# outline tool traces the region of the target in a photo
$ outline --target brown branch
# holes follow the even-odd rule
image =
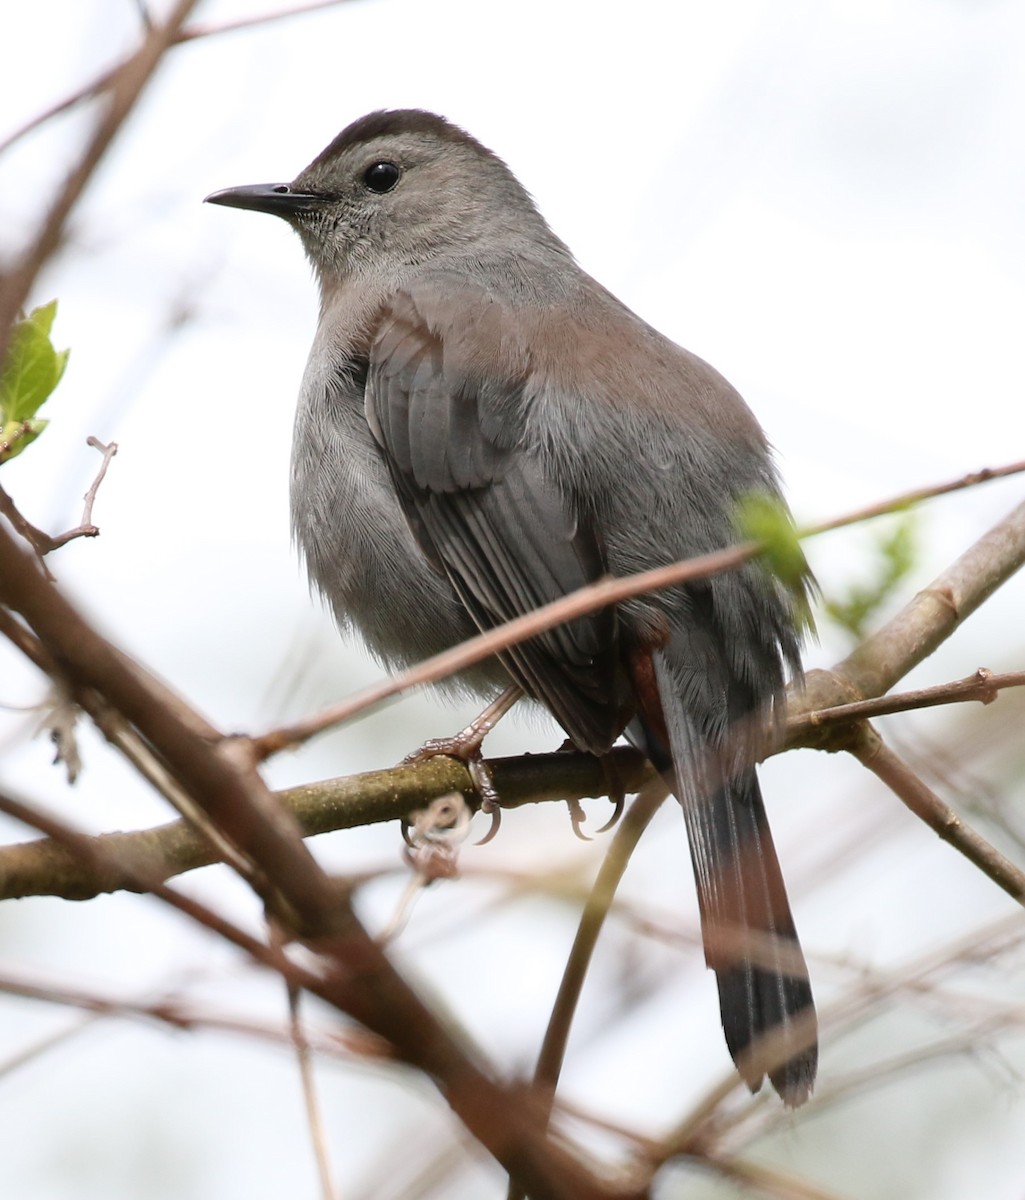
[[[876,732],[867,723],[860,728],[860,734],[848,748],[851,754],[882,781],[914,814],[963,855],[1020,904],[1025,904],[1025,874],[970,827],[947,805],[919,779],[907,764],[888,748]]]
[[[975,700],[985,705],[995,701],[1000,690],[1025,686],[1025,672],[995,674],[986,668],[979,668],[975,673],[963,679],[935,686],[827,708],[787,717],[786,737],[788,746],[807,745],[813,731],[879,716]]]
[[[207,38],[251,28],[255,26],[310,13],[345,3],[349,0],[310,0],[293,8],[245,17],[218,25],[191,25],[174,33],[168,48]],[[0,142],[0,154],[50,120],[107,90],[112,85],[124,63],[108,69],[36,115],[16,129]]]
[[[317,972],[294,969],[285,955],[236,930],[208,909],[196,919],[343,1011],[394,1045],[399,1056],[429,1076],[470,1132],[536,1200],[592,1200],[609,1194],[570,1154],[546,1138],[532,1099],[497,1084],[474,1051],[421,1001],[354,917],[346,891],[334,886],[309,853],[290,814],[277,804],[255,771],[243,743],[222,738],[213,742],[196,731],[201,723],[184,703],[166,704],[166,689],[151,688],[148,676],[100,637],[39,571],[37,562],[0,526],[0,601],[22,615],[71,685],[95,690],[120,712],[159,753],[179,782],[235,845],[251,858],[274,887],[268,898],[292,929],[306,931],[302,941],[321,958]],[[53,819],[35,820],[32,811],[13,803],[4,808],[53,837],[64,831]],[[149,890],[190,915],[202,908],[159,883]],[[98,846],[64,838],[72,851],[95,860]],[[620,1194],[639,1200],[639,1190]]]
[[[69,900],[88,900],[105,893],[136,888],[134,882],[141,870],[146,880],[165,882],[175,875],[220,861],[221,856],[202,833],[186,821],[178,820],[145,830],[97,835],[94,841],[103,847],[103,869],[47,838],[0,847],[0,900],[37,895],[55,896]],[[276,793],[277,799],[293,814],[304,837],[376,823],[400,820],[436,798],[458,791],[473,808],[479,801],[465,764],[444,756],[423,763],[310,784]],[[505,811],[529,804],[605,796],[609,779],[596,759],[583,753],[555,753],[489,760]],[[612,753],[614,767],[628,793],[638,792],[651,771],[637,750],[621,746]]]
[[[145,863],[147,878],[165,880],[224,859],[208,839],[187,821],[178,820],[145,830],[98,835],[97,840],[107,846],[111,870],[98,874],[88,864],[46,839],[0,846],[0,900],[47,894],[69,900],[88,900],[105,893],[132,889],[133,864]],[[303,837],[404,819],[411,811],[451,792],[459,792],[473,809],[480,803],[471,778],[463,763],[445,756],[424,762],[306,784],[275,793],[279,801],[295,816]],[[608,775],[592,755],[560,752],[488,760],[506,811],[527,805],[604,797],[608,791]],[[843,724],[847,740],[852,722],[869,716],[970,699],[986,702],[995,689],[1021,685],[1025,678],[1020,674],[991,675],[981,671],[965,679],[931,688],[800,715],[787,722],[793,744],[807,744],[809,731]],[[106,713],[92,705],[92,715],[137,767],[164,795],[169,791],[156,763],[147,765],[137,757],[147,751],[127,727],[113,728]],[[627,794],[636,794],[650,776],[650,768],[636,750],[621,745],[611,752],[611,765]],[[13,640],[16,634],[31,639],[30,649],[39,647],[34,638],[0,609],[0,631]]]
[[[830,671],[812,671],[807,678],[804,694],[791,699],[790,712],[799,714],[881,696],[915,666],[933,653],[938,646],[1003,583],[1025,564],[1025,502],[985,534],[876,633],[863,640],[850,656]]]
[[[111,460],[117,454],[118,448],[117,442],[103,443],[93,436],[89,436],[86,444],[102,453],[102,461],[93,482],[83,497],[84,505],[82,518],[78,526],[59,535],[49,537],[47,547],[41,552],[45,554],[59,548],[72,540],[83,537],[97,537],[101,531],[92,522],[92,511],[98,490],[105,476]]]
[[[106,103],[99,120],[79,160],[72,168],[52,203],[35,240],[9,274],[0,281],[0,362],[4,357],[10,329],[24,304],[41,268],[60,246],[68,218],[117,134],[134,109],[141,93],[149,82],[178,31],[198,0],[177,0],[165,22],[151,29],[138,49],[113,74],[108,82]]]
[[[623,600],[738,568],[763,551],[757,542],[745,542],[723,550],[621,578],[603,579],[428,659],[407,670],[383,680],[309,718],[268,732],[254,739],[254,749],[261,760],[282,750],[299,744],[402,693],[445,678],[510,647],[564,623]],[[999,468],[983,469],[944,483],[904,493],[888,500],[804,529],[799,536],[808,537],[904,509],[926,497],[943,494],[1025,471],[1025,460]],[[992,586],[960,615],[962,620],[1025,559],[1025,504],[1020,509],[1022,530],[1013,515],[982,539],[988,546],[970,551],[951,570],[970,557],[973,565],[990,553],[989,543],[1004,539],[1020,541],[1017,562],[1002,576],[1000,563],[991,564]],[[832,684],[800,711],[808,711],[880,694],[875,691],[854,696]],[[903,674],[920,659],[913,660],[904,669]],[[826,672],[813,672],[813,676],[825,676]]]
[[[742,1186],[745,1191],[752,1190],[775,1200],[840,1200],[837,1193],[823,1189],[806,1180],[761,1163],[750,1162],[731,1156],[725,1157],[715,1156],[695,1158],[696,1165]]]
[[[60,982],[38,980],[0,972],[0,993],[78,1010],[96,1017],[126,1018],[166,1026],[173,1030],[189,1032],[214,1030],[284,1046],[292,1044],[291,1030],[283,1024],[276,1024],[239,1015],[222,1015],[193,1006],[173,994],[161,999],[141,1001],[109,995]],[[349,1029],[336,1027],[329,1030],[303,1031],[306,1042],[316,1053],[362,1060],[394,1060],[393,1048],[357,1026]],[[9,1060],[0,1065],[0,1074],[12,1065]],[[72,1030],[62,1034],[62,1040],[76,1031]]]
[[[603,1187],[566,1151],[544,1138],[529,1095],[499,1086],[477,1066],[452,1030],[442,1024],[395,973],[381,951],[353,918],[346,929],[338,922],[339,933],[305,941],[320,960],[312,970],[295,963],[279,945],[263,943],[190,898],[158,883],[147,888],[148,892],[245,951],[253,960],[280,973],[288,984],[312,992],[332,1006],[351,1015],[393,1045],[399,1057],[428,1074],[472,1135],[516,1177],[522,1178],[533,1200],[647,1200],[647,1189],[613,1190]],[[107,852],[54,818],[0,791],[0,809],[90,859]],[[140,876],[136,883],[141,891],[147,884]],[[338,905],[344,907],[343,894],[338,895]]]
[[[995,480],[1012,476],[1025,472],[1025,459],[996,468],[982,468],[941,484],[927,486],[910,490],[894,498],[866,506],[849,514],[802,528],[801,537],[813,536],[911,508],[925,500],[938,497]]]
[[[282,749],[297,746],[332,727],[345,722],[406,691],[447,678],[488,657],[568,621],[626,599],[738,567],[758,553],[759,544],[748,542],[735,547],[622,578],[605,578],[440,653],[411,668],[371,686],[309,718],[276,729],[253,739],[253,747],[261,761]]]
[[[191,25],[180,33],[175,44],[183,44],[190,41],[209,38],[252,28],[257,26],[312,13],[325,9],[338,6],[352,0],[307,0],[307,2],[273,12],[261,13],[240,18],[217,25]]]
[[[541,1046],[534,1074],[534,1085],[547,1118],[551,1112],[565,1056],[572,1024],[597,942],[619,885],[639,841],[667,795],[667,789],[660,778],[656,777],[646,783],[621,821],[603,860],[582,912]],[[511,1181],[507,1200],[525,1200],[525,1194],[515,1181]]]
[[[303,835],[402,817],[425,801],[452,790],[460,790],[472,805],[474,797],[464,770],[450,760],[438,759],[417,769],[404,768],[294,789],[284,799],[299,818]],[[832,672],[812,672],[807,692],[791,700],[791,708],[801,709],[790,718],[790,745],[813,745],[831,749],[845,748],[852,718],[965,696],[987,699],[989,688],[1009,686],[1020,676],[977,677],[917,693],[837,707],[835,699],[851,696],[851,685],[842,680],[843,663]],[[54,894],[80,899],[127,886],[122,874],[106,878],[95,877],[54,847],[40,841],[0,851],[7,882],[3,895]],[[496,764],[504,805],[509,808],[521,803],[604,794],[605,787],[595,765],[584,756],[558,755],[547,758],[535,756],[514,766],[512,760]],[[961,580],[962,614],[968,611],[1015,569],[1022,552],[1019,510],[993,529],[926,591],[928,595],[948,588],[948,579]],[[130,834],[107,835],[129,860],[141,854],[162,879],[217,859],[203,838],[177,822],[159,829]],[[55,669],[48,655],[39,660],[40,645],[26,629],[0,618],[0,630],[21,643],[43,669]],[[644,774],[639,757],[620,750],[615,753],[629,791],[637,787]],[[912,629],[911,649],[900,658],[911,666],[919,634],[904,612],[891,623],[904,633]],[[973,589],[970,579],[972,564],[979,564],[985,581]],[[898,643],[886,627],[871,639],[893,646]],[[103,721],[89,695],[79,696],[95,719]],[[822,712],[806,711],[813,698],[825,702]],[[205,725],[203,735],[216,739],[216,731]]]
[[[4,488],[0,487],[0,515],[4,516],[21,536],[32,545],[39,555],[44,554],[50,539],[48,534],[34,525],[25,518]]]

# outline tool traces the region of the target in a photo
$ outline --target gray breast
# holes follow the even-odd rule
[[[387,667],[398,670],[452,646],[477,632],[445,577],[434,570],[417,547],[398,502],[387,469],[372,438],[364,413],[365,370],[358,361],[332,362],[324,355],[313,353],[304,375],[294,429],[291,478],[291,512],[293,529],[312,583],[330,606],[341,628],[357,630],[371,652]],[[500,666],[494,662],[463,677],[459,684],[488,694],[508,682]]]

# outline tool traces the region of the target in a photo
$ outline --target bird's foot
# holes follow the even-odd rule
[[[477,844],[482,845],[492,840],[498,832],[501,820],[500,798],[494,783],[492,771],[483,758],[482,745],[485,737],[521,695],[519,688],[511,687],[505,691],[473,721],[454,736],[432,739],[402,760],[404,765],[422,762],[441,755],[456,758],[464,763],[481,801],[480,811],[491,816],[491,828]]]

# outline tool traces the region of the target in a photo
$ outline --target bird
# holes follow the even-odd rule
[[[300,390],[294,428],[290,490],[293,530],[308,573],[344,631],[356,631],[386,669],[401,669],[607,576],[624,576],[724,548],[736,540],[737,511],[749,496],[763,496],[787,513],[769,441],[748,406],[721,373],[650,326],[581,268],[506,163],[458,125],[423,109],[385,109],[349,124],[292,182],[233,187],[209,195],[210,203],[278,215],[297,233],[319,284],[319,319]],[[459,685],[489,700],[511,687],[549,711],[575,747],[601,757],[622,735],[644,753],[683,808],[707,964],[715,973],[726,1045],[743,1081],[756,1092],[767,1077],[788,1108],[805,1103],[814,1088],[818,1053],[814,1000],[755,770],[760,748],[783,715],[787,677],[800,678],[800,645],[811,575],[785,583],[757,560],[731,571],[635,598],[570,621],[463,672]]]

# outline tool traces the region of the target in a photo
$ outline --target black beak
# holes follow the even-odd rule
[[[287,218],[318,208],[324,203],[324,197],[292,190],[291,185],[279,183],[250,185],[216,191],[206,197],[204,202],[267,213]]]

